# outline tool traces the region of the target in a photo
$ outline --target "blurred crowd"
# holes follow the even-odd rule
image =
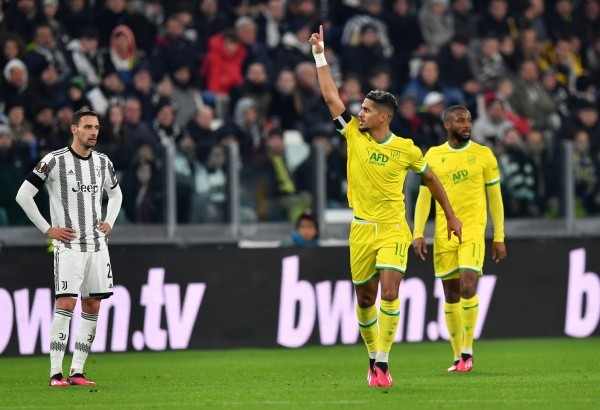
[[[121,223],[160,223],[165,221],[165,147],[170,141],[177,147],[173,165],[177,187],[177,218],[179,223],[228,222],[228,146],[235,141],[240,151],[242,221],[295,221],[314,202],[315,172],[314,143],[326,149],[327,207],[346,208],[345,143],[336,132],[320,92],[308,38],[322,23],[325,33],[327,60],[344,102],[352,114],[357,114],[365,94],[372,89],[388,90],[398,96],[399,108],[391,127],[395,134],[413,139],[423,151],[446,140],[441,114],[451,104],[465,104],[474,116],[472,139],[492,148],[500,161],[506,217],[552,217],[560,214],[564,157],[562,141],[572,140],[578,216],[600,214],[600,123],[599,118],[600,54],[600,0],[228,0],[4,0],[0,12],[0,225],[20,225],[29,223],[13,199],[23,179],[46,153],[71,143],[70,119],[73,112],[86,106],[102,116],[98,149],[111,157],[125,193]]]

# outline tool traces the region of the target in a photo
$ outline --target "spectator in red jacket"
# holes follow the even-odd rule
[[[246,50],[238,40],[234,31],[230,30],[224,32],[213,36],[209,39],[208,50],[202,62],[200,69],[200,75],[203,81],[203,89],[212,93],[219,94],[228,94],[233,87],[240,85],[243,81],[242,65],[247,54]]]

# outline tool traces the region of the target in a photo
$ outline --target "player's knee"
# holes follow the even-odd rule
[[[398,299],[398,291],[393,289],[382,289],[381,295],[381,299],[386,301],[390,301],[390,302],[395,300]]]
[[[101,300],[102,299],[90,298],[84,298],[86,299],[82,299],[82,308],[83,312],[91,314],[98,314],[100,308]]]
[[[368,294],[358,295],[357,293],[357,302],[358,306],[362,308],[366,308],[370,307],[374,305],[376,301],[376,295],[372,295]]]
[[[466,286],[462,288],[461,289],[461,298],[465,299],[469,299],[475,296],[476,292],[476,286]]]
[[[477,274],[473,272],[467,271],[462,271],[460,277],[460,293],[461,297],[467,299],[473,297],[476,293],[478,278]]]
[[[74,310],[77,300],[77,298],[70,296],[61,296],[56,299],[56,308],[59,309],[68,311],[72,312]]]

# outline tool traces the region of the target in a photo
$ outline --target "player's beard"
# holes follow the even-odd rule
[[[460,142],[465,143],[469,141],[470,139],[470,132],[468,136],[465,136],[461,134],[461,133],[456,130],[453,129],[451,132],[454,139]]]
[[[366,121],[364,121],[362,127],[359,123],[359,131],[363,133],[368,132],[370,132],[370,126],[369,128],[366,124]]]
[[[96,141],[96,142],[90,142],[90,140],[88,138],[80,137],[78,139],[80,145],[87,150],[91,149],[95,147],[97,140]]]

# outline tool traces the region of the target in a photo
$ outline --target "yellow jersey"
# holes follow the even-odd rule
[[[347,156],[348,202],[354,213],[355,217],[377,223],[406,223],[405,207],[403,189],[404,182],[409,168],[418,174],[425,173],[427,165],[419,148],[415,146],[412,140],[399,137],[390,132],[389,136],[382,142],[375,141],[368,132],[360,132],[358,120],[346,112],[334,120],[337,130],[347,139]]]
[[[462,232],[463,241],[467,238],[473,238],[484,237],[487,221],[487,210],[486,187],[500,183],[500,175],[497,161],[490,148],[469,140],[466,145],[460,148],[452,148],[447,142],[441,145],[430,148],[425,155],[425,159],[442,184],[457,217],[461,220],[463,225]],[[436,201],[435,238],[447,238],[447,221],[441,207]]]

